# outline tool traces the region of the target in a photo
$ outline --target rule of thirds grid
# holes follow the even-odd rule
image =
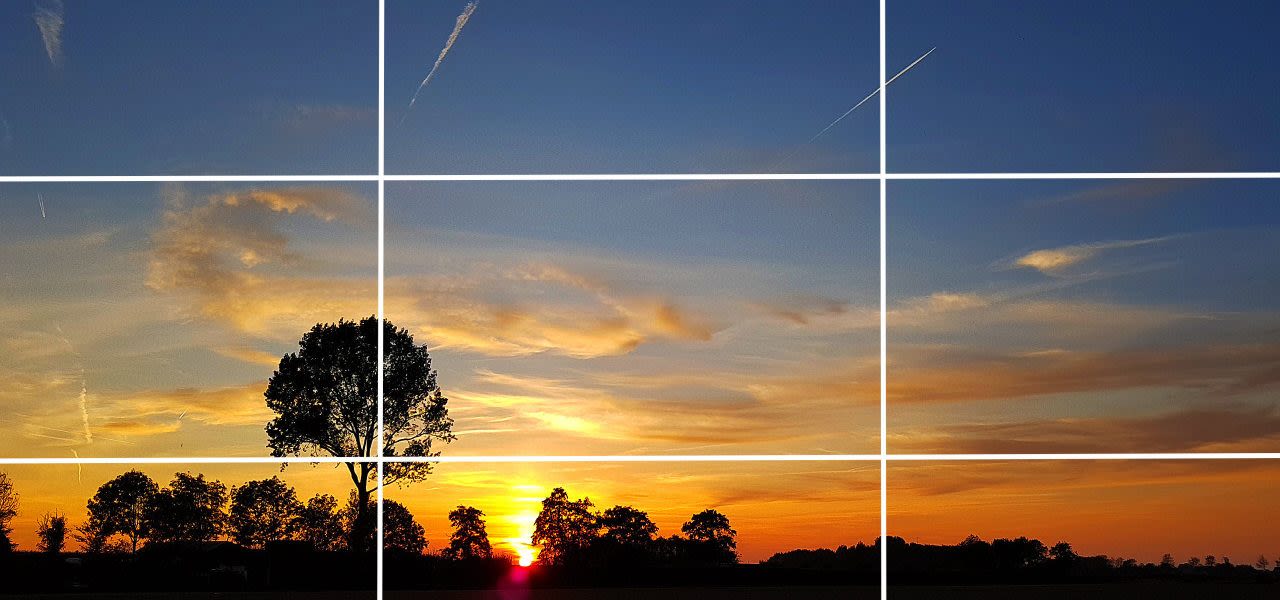
[[[880,468],[880,540],[887,538],[888,466],[890,461],[1087,460],[1278,459],[1280,452],[1182,452],[935,454],[894,454],[888,446],[887,357],[887,187],[888,181],[999,180],[1070,180],[1193,179],[1197,180],[1280,179],[1280,172],[1143,172],[889,173],[887,166],[886,140],[887,86],[879,89],[879,173],[688,174],[577,174],[515,175],[491,174],[465,175],[387,175],[385,165],[386,100],[385,95],[385,0],[379,2],[378,174],[362,175],[184,176],[0,176],[0,182],[137,182],[376,181],[378,190],[378,319],[384,318],[385,248],[385,185],[387,181],[689,181],[707,180],[742,181],[866,180],[879,182],[880,268],[879,306],[880,444],[879,454],[783,455],[683,455],[567,456],[556,455],[439,457],[424,459],[392,459],[469,463],[504,462],[579,462],[602,461],[631,462],[676,461],[878,461]],[[0,464],[166,464],[303,463],[376,462],[380,481],[384,465],[392,460],[382,458],[380,442],[377,457],[228,457],[0,458]],[[879,78],[886,82],[886,1],[881,0],[879,8]],[[378,440],[382,440],[383,384],[382,331],[379,327],[378,366]],[[376,547],[378,567],[378,597],[382,598],[383,530],[379,527]],[[887,543],[881,543],[881,596],[887,598]],[[377,486],[378,518],[382,522],[382,485]]]

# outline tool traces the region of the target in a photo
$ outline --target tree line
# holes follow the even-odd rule
[[[205,475],[179,471],[163,488],[142,471],[130,470],[102,484],[87,503],[85,520],[69,531],[85,554],[136,553],[150,544],[181,544],[226,540],[250,549],[263,549],[275,541],[302,542],[319,551],[361,552],[373,547],[372,532],[358,525],[361,513],[375,514],[376,505],[358,510],[359,494],[353,490],[342,507],[333,495],[317,494],[303,502],[293,488],[276,476],[230,487]],[[695,514],[680,528],[683,535],[657,536],[658,527],[643,510],[619,505],[597,513],[590,499],[570,500],[564,489],[557,486],[542,503],[530,542],[540,550],[539,561],[552,566],[595,561],[736,564],[736,532],[725,515],[710,509]],[[472,506],[458,506],[447,515],[453,530],[448,546],[437,554],[451,560],[492,559],[495,555],[488,536],[484,512]],[[393,500],[383,499],[384,547],[389,551],[419,556],[427,550],[425,531],[406,506]],[[16,549],[10,537],[12,519],[18,514],[19,496],[7,475],[0,472],[0,553]],[[65,515],[51,513],[42,517],[38,530],[38,551],[56,554],[64,550],[69,527]]]
[[[564,488],[556,487],[542,503],[542,507],[536,519],[532,541],[539,549],[539,563],[553,565],[699,564],[708,565],[736,564],[739,558],[737,553],[736,532],[725,515],[713,509],[708,509],[693,515],[681,527],[681,533],[665,537],[658,536],[658,527],[645,512],[630,506],[617,505],[600,512],[593,511],[594,505],[589,498],[570,500]]]
[[[995,539],[989,542],[971,534],[956,545],[931,545],[905,542],[902,538],[889,536],[889,570],[900,579],[948,582],[985,580],[1034,582],[1049,581],[1134,579],[1240,579],[1274,581],[1279,579],[1271,561],[1264,554],[1240,565],[1227,556],[1192,556],[1180,562],[1170,553],[1165,553],[1159,562],[1142,562],[1133,558],[1078,554],[1069,542],[1061,541],[1050,546],[1037,539],[1024,537]]]

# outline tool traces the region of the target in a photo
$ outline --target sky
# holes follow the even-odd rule
[[[376,173],[378,72],[378,2],[371,0],[319,0],[305,5],[283,0],[234,0],[215,2],[43,0],[33,2],[7,2],[0,6],[0,175],[299,174]]]
[[[410,110],[409,103],[440,54],[466,2],[387,1],[386,63],[387,167],[389,173],[756,172],[870,172],[878,169],[878,104],[870,101],[812,144],[808,140],[876,88],[879,69],[879,6],[871,0],[767,0],[747,3],[713,0],[692,5],[668,0],[639,3],[588,3],[553,0],[534,3],[505,0],[480,1],[437,71]]]
[[[1067,540],[1078,554],[1131,558],[1158,564],[1164,553],[1171,553],[1179,564],[1194,556],[1230,557],[1233,563],[1252,565],[1261,554],[1274,562],[1279,552],[1273,507],[1280,498],[1280,464],[1273,460],[1113,461],[1062,461],[911,462],[890,464],[888,475],[888,523],[890,534],[911,542],[954,545],[972,533],[986,540],[1024,536],[1039,539],[1048,546]]]
[[[0,455],[10,457],[263,456],[269,453],[263,428],[272,416],[261,395],[281,355],[297,348],[298,339],[315,323],[372,316],[377,310],[376,188],[371,184],[310,186],[265,184],[2,184],[0,190],[0,378],[7,383],[0,387]]]
[[[1143,180],[1099,182],[892,182],[887,192],[889,450],[916,453],[1266,451],[1280,450],[1280,408],[1276,404],[1280,281],[1272,259],[1280,253],[1280,187],[1269,181],[1181,181]]]
[[[887,167],[890,172],[1275,171],[1280,150],[1280,97],[1272,92],[1280,86],[1280,72],[1273,68],[1271,24],[1280,18],[1280,5],[1270,2],[1238,2],[1227,5],[1186,0],[1161,2],[1157,11],[1145,3],[1104,1],[1019,3],[996,0],[953,2],[934,0],[896,0],[886,5],[886,61],[891,74],[930,47],[939,48],[915,69],[887,88]]]
[[[386,309],[388,319],[412,332],[429,347],[460,438],[445,450],[451,455],[624,454],[781,454],[869,453],[878,449],[878,202],[874,184],[862,182],[632,183],[520,183],[391,183],[387,190]]]

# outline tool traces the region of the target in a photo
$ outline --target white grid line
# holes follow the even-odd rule
[[[1280,172],[1000,172],[944,173],[937,172],[902,173],[652,173],[564,174],[482,174],[286,175],[156,175],[24,176],[0,176],[0,183],[143,183],[200,182],[352,182],[414,181],[433,182],[482,181],[551,181],[558,182],[581,181],[784,181],[909,180],[1112,180],[1135,179],[1217,180],[1280,179]]]
[[[377,345],[377,421],[375,447],[374,453],[379,460],[376,465],[377,486],[376,495],[375,549],[376,553],[376,600],[384,600],[384,484],[384,385],[385,368],[384,370],[385,276],[385,80],[385,48],[386,0],[379,0],[378,105],[378,176],[377,184],[378,204],[378,257],[377,314],[378,320]]]
[[[215,457],[181,456],[153,457],[0,457],[0,465],[49,464],[53,465],[116,464],[331,464],[354,463],[446,463],[469,464],[500,463],[573,463],[594,462],[643,463],[688,462],[874,462],[883,460],[891,462],[964,461],[979,462],[1044,461],[1107,461],[1130,460],[1160,461],[1219,460],[1280,460],[1280,452],[1183,452],[1061,453],[973,454],[889,454],[793,454],[753,455],[749,454],[705,455],[496,455],[413,457]]]
[[[880,0],[879,5],[879,104],[879,247],[879,292],[880,396],[879,400],[880,418],[879,432],[880,452],[879,466],[880,470],[879,508],[880,526],[880,600],[888,600],[887,501],[888,497],[887,466],[888,445],[887,388],[887,137],[887,105],[886,0]]]

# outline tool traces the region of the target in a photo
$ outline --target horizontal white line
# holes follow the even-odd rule
[[[378,175],[142,175],[140,176],[0,176],[0,183],[90,183],[101,182],[118,183],[141,182],[306,182],[321,181],[378,181]]]
[[[395,457],[386,459],[385,462],[429,462],[452,463],[496,463],[507,462],[530,463],[555,462],[758,462],[783,461],[880,461],[880,454],[820,454],[814,455],[784,454],[782,455],[547,455],[481,456]]]
[[[749,173],[731,173],[709,174],[686,173],[688,174],[560,174],[466,175],[388,175],[384,178],[389,181],[679,181],[702,180],[879,180],[879,173],[787,173],[771,174]]]
[[[0,176],[0,183],[191,182],[302,182],[387,181],[682,181],[715,180],[744,181],[787,180],[879,180],[879,173],[679,173],[675,174],[537,174],[379,175],[151,175],[129,176]],[[1280,172],[1039,172],[1035,173],[889,173],[884,176],[889,180],[1103,180],[1126,179],[1280,179]]]
[[[1065,180],[1080,179],[1084,180],[1129,179],[1273,179],[1280,178],[1280,172],[1094,172],[1045,172],[1043,173],[890,173],[885,176],[891,180],[1040,180],[1044,179],[1057,180]]]
[[[375,458],[345,457],[336,457],[325,456],[321,457],[78,457],[54,457],[34,458],[0,457],[0,464],[215,464],[219,463],[238,464],[322,463],[368,462],[373,463],[379,460]]]
[[[885,457],[891,461],[1012,461],[1077,460],[1207,460],[1280,459],[1280,453],[1248,452],[1192,452],[1188,453],[1082,453],[1060,454],[1046,453],[1012,454],[890,454]]]
[[[0,464],[224,464],[337,463],[355,462],[378,463],[409,462],[455,463],[660,462],[776,462],[801,461],[972,461],[1128,460],[1280,460],[1280,452],[1191,452],[1187,453],[1073,453],[971,454],[819,454],[737,455],[506,455],[484,456],[392,457],[137,457],[56,457],[32,458],[0,457]]]

